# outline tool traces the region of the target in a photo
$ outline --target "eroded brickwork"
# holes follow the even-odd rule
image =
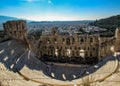
[[[43,51],[42,54],[43,55],[45,54],[57,56],[58,55],[59,57],[59,55],[64,56],[80,56],[80,51],[84,51],[84,55],[81,55],[82,57],[87,56],[89,57],[90,56],[96,57],[97,52],[95,51],[98,51],[99,42],[98,38],[100,37],[97,35],[90,35],[92,36],[86,35],[80,35],[82,36],[75,35],[71,36],[67,35],[67,36],[57,34],[53,35],[55,34],[50,34],[52,35],[47,36],[49,35],[45,35],[41,37],[40,49],[43,49],[40,51]],[[57,51],[59,51],[58,54],[57,53]],[[45,53],[44,51],[42,50],[45,50]],[[93,50],[94,52],[94,53],[92,52]],[[55,52],[56,50],[56,54]]]
[[[115,51],[120,51],[120,27],[116,29],[115,36],[116,40],[115,41]]]
[[[7,22],[3,24],[4,30],[10,38],[16,38],[14,39],[24,40],[25,36],[26,38],[27,32],[27,28],[26,21],[22,20],[15,20],[13,21],[7,21]]]
[[[40,58],[44,57],[48,59],[47,57],[51,58],[51,60],[53,56],[57,61],[57,59],[60,60],[67,59],[71,60],[82,58],[89,59],[87,58],[92,59],[90,58],[95,59],[97,58],[99,60],[100,60],[104,57],[110,55],[117,50],[119,50],[120,48],[120,41],[119,36],[120,38],[120,33],[118,29],[117,28],[116,33],[117,37],[113,36],[115,37],[101,37],[97,34],[91,35],[85,34],[87,35],[62,35],[58,33],[57,34],[57,30],[56,33],[54,28],[52,32],[52,33],[48,35],[42,35],[39,41],[38,50],[38,52],[37,53]]]

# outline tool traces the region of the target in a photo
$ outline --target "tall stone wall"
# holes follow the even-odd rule
[[[100,60],[105,57],[112,54],[116,51],[119,51],[120,49],[120,28],[118,28],[117,27],[116,32],[114,37],[101,37],[97,34],[89,35],[62,35],[58,33],[53,29],[52,33],[48,35],[42,35],[38,43],[37,50],[37,54],[40,58],[43,57],[54,57],[56,60],[57,56],[58,58],[63,57],[60,59],[73,59],[75,57],[77,59],[82,58],[80,57],[85,58],[98,58]]]
[[[113,50],[115,42],[115,38],[114,37],[106,38],[101,38],[103,37],[100,38],[101,40],[99,47],[99,59],[101,59],[112,54],[113,54],[114,50]],[[103,42],[103,40],[104,40],[104,41]]]
[[[77,60],[82,58],[83,59],[92,59],[96,60],[98,59],[99,47],[99,35],[95,34],[96,35],[71,35],[73,36],[69,35],[62,35],[54,31],[52,31],[52,33],[48,35],[42,35],[40,39],[38,44],[38,48],[37,53],[39,57],[53,57],[54,59],[65,60],[65,59],[72,60],[76,59]]]
[[[116,38],[115,45],[115,49],[116,53],[118,50],[120,53],[120,27],[118,27],[117,29],[116,27],[115,38]]]
[[[14,38],[20,40],[24,40],[26,38],[27,34],[27,28],[26,21],[22,20],[14,20],[12,21],[8,21],[5,23],[3,25],[5,33],[7,33],[7,34],[10,38]]]

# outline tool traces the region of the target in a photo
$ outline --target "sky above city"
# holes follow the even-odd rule
[[[0,15],[3,15],[15,17],[26,19],[40,21],[48,21],[67,20],[94,20],[104,18],[111,16],[120,14],[120,0],[1,0],[0,3]]]

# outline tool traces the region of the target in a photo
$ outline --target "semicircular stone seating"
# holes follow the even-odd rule
[[[36,86],[43,85],[39,83],[39,84],[34,82],[25,80],[25,79],[18,74],[18,73],[13,71],[13,68],[16,61],[23,53],[24,51],[25,53],[25,49],[24,45],[19,44],[17,41],[13,40],[9,41],[5,41],[7,42],[0,43],[0,85],[5,86],[27,86],[25,85],[30,86],[34,86],[32,85]]]

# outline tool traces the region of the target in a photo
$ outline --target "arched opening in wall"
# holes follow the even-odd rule
[[[92,43],[93,42],[93,38],[90,38],[90,43]]]
[[[22,30],[26,29],[24,23],[22,23],[22,29],[21,27]]]
[[[91,51],[90,54],[90,58],[94,56],[93,55]]]
[[[73,37],[72,39],[72,44],[76,43],[75,42],[75,39]]]
[[[56,44],[57,43],[57,39],[55,37],[54,39],[54,43]]]
[[[78,50],[82,49],[80,48],[82,47],[78,47]]]
[[[19,39],[23,39],[23,33],[25,32],[20,31],[18,37]],[[31,37],[34,39],[34,36]]]
[[[48,39],[47,38],[47,43],[50,44],[50,40]]]
[[[110,48],[111,52],[114,53],[115,52],[113,44]]]
[[[65,56],[65,51],[63,49],[62,53],[62,57],[65,58],[63,56]]]
[[[58,48],[58,57],[61,57],[61,51],[62,49],[61,46],[59,50]]]
[[[55,53],[54,55],[55,49],[54,47],[51,47],[51,54],[54,58]]]
[[[76,51],[76,56],[79,57],[79,51]]]
[[[74,57],[75,56],[74,49],[72,52],[72,57]]]
[[[66,38],[66,44],[69,45],[70,45],[70,38]]]
[[[67,49],[67,56],[70,57],[71,57],[71,50],[69,49]]]
[[[55,56],[58,57],[58,49],[55,49]]]
[[[62,38],[62,43],[64,43],[65,42],[65,38]]]
[[[85,50],[81,49],[79,55],[83,58],[85,58]]]
[[[14,31],[14,34],[17,38],[17,33],[18,32]]]
[[[48,50],[48,55],[50,55],[50,50]]]
[[[82,43],[84,42],[84,39],[82,38],[79,39],[81,44]]]

